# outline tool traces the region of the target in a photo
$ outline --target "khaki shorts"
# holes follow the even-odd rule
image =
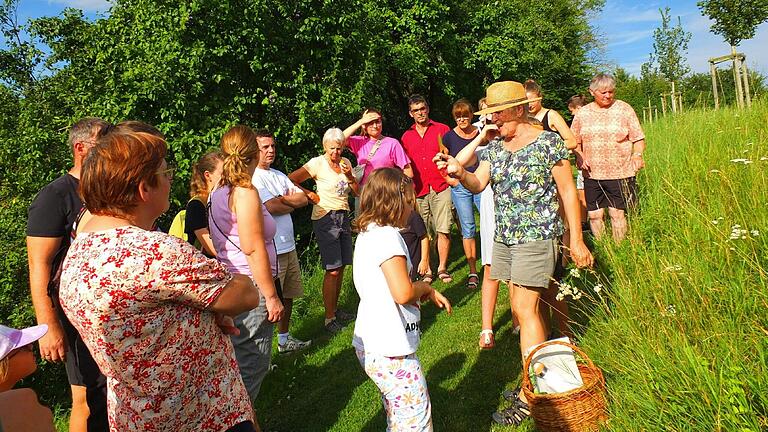
[[[449,235],[452,223],[452,204],[450,188],[447,188],[437,194],[431,187],[429,193],[416,199],[420,215],[424,221],[427,228],[428,232],[432,231]]]
[[[280,281],[284,298],[297,298],[302,296],[304,292],[301,277],[299,262],[296,250],[278,255],[278,277]]]
[[[492,261],[490,277],[495,280],[506,280],[513,284],[526,287],[547,288],[552,280],[556,265],[558,241],[554,239],[549,240],[543,240],[509,246],[498,242],[494,242],[492,254]]]

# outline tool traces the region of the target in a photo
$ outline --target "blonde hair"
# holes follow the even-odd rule
[[[205,176],[205,172],[214,172],[217,164],[224,161],[224,157],[220,150],[215,150],[209,152],[204,155],[193,165],[190,182],[190,198],[198,197],[204,202],[206,202],[209,194],[207,181]]]
[[[224,161],[221,179],[221,184],[227,186],[233,187],[253,188],[251,176],[247,173],[247,167],[254,159],[258,164],[259,156],[259,150],[255,132],[247,126],[241,125],[236,125],[229,129],[222,137],[220,145],[224,157]]]
[[[359,232],[364,232],[369,223],[375,223],[380,226],[391,226],[403,229],[405,223],[403,216],[407,208],[413,209],[416,201],[415,190],[411,179],[398,169],[389,167],[376,169],[368,177],[365,186],[361,195],[360,212],[355,222],[355,229]]]
[[[7,379],[9,370],[9,362],[10,364],[9,356],[7,356],[1,359],[0,360],[0,382],[3,382]]]

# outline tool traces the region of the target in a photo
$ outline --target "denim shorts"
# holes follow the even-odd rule
[[[475,237],[476,230],[475,215],[473,207],[473,202],[478,211],[480,208],[480,200],[481,194],[473,194],[462,185],[458,184],[457,186],[451,188],[451,196],[459,221],[462,237],[465,239],[471,239]]]

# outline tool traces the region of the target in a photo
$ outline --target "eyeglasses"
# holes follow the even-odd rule
[[[376,124],[382,124],[382,120],[379,117],[379,119],[371,121],[365,124],[365,126],[368,126]]]
[[[166,177],[169,181],[173,181],[175,169],[175,167],[168,167],[167,169],[159,171],[155,174],[160,175],[165,175]]]
[[[423,107],[412,109],[409,111],[412,113],[425,112],[429,109],[428,108],[427,106],[421,106]]]
[[[455,121],[467,121],[471,120],[471,117],[467,117],[466,116],[462,117],[457,117],[456,116]]]

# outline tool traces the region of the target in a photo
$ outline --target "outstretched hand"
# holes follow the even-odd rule
[[[437,168],[440,173],[446,180],[450,178],[458,184],[458,182],[463,176],[465,171],[462,165],[453,157],[447,154],[441,153],[437,153],[433,158],[433,162],[435,163]]]

